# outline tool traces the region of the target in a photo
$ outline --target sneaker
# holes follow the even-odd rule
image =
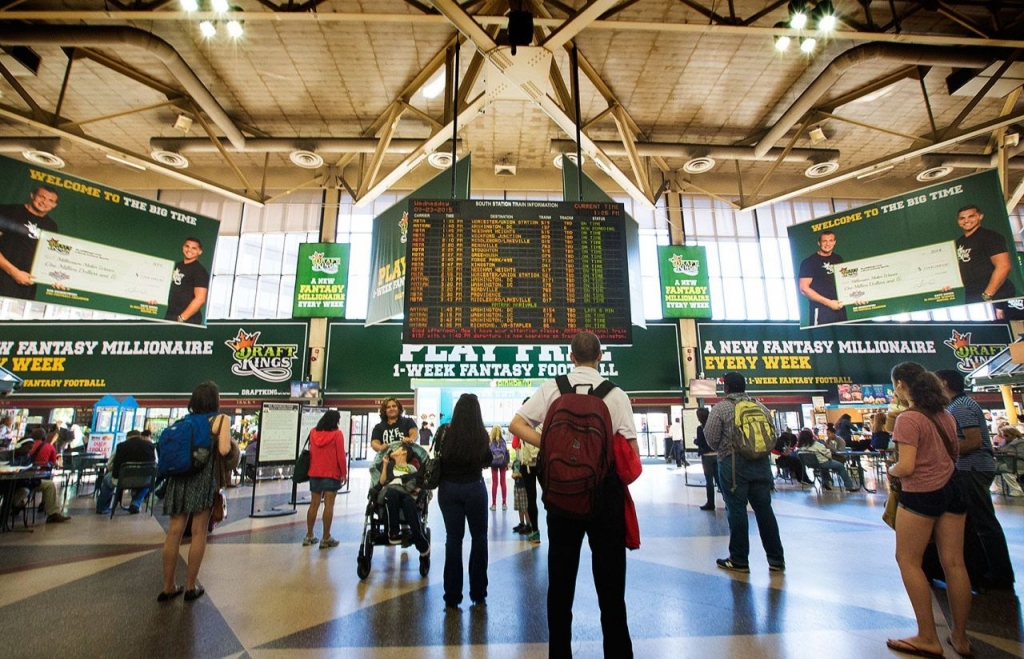
[[[54,513],[54,514],[47,516],[46,523],[62,523],[70,521],[71,518],[60,513]]]
[[[489,507],[491,511],[496,511],[496,505],[493,505]]]
[[[713,504],[706,504],[702,506],[701,505],[700,510],[707,511],[714,511],[715,509],[715,505]]]
[[[507,511],[507,504],[503,503],[502,506],[502,511]]]
[[[519,524],[512,529],[513,533],[517,534],[521,534],[527,531],[530,528],[524,524]]]
[[[302,546],[305,547],[311,546],[319,542],[319,539],[313,536],[306,536],[302,542]]]
[[[539,545],[541,542],[539,532],[536,531],[528,535],[527,540],[535,545]]]
[[[330,536],[328,536],[321,541],[319,545],[319,549],[325,549],[339,546],[339,541]]]
[[[750,573],[749,566],[736,564],[731,561],[731,559],[717,559],[716,563],[719,568],[725,570],[743,573]]]
[[[394,545],[398,545],[402,544],[402,536],[399,534],[389,534],[389,544]]]
[[[769,571],[772,572],[784,572],[785,570],[785,565],[775,565],[769,564]]]
[[[134,515],[139,514],[140,512],[140,507],[138,506],[130,506],[128,510],[129,514]]]

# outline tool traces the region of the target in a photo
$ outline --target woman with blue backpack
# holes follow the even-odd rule
[[[490,431],[489,440],[489,447],[492,457],[491,464],[492,486],[490,511],[495,511],[498,485],[500,484],[502,499],[502,511],[507,510],[507,487],[505,475],[510,461],[510,456],[502,428],[495,425]]]
[[[231,441],[228,417],[219,413],[219,389],[213,381],[200,383],[194,390],[188,405],[189,414],[162,433],[159,445],[159,463],[161,474],[168,476],[164,504],[164,514],[171,516],[162,556],[163,570],[163,588],[157,598],[158,602],[166,602],[184,593],[184,601],[193,601],[204,595],[205,589],[196,582],[205,551],[208,526],[216,496],[230,474],[230,455],[234,453],[237,466],[237,445]],[[175,576],[181,542],[190,514],[192,519],[185,586],[176,585]]]

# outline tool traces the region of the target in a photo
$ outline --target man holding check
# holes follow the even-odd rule
[[[994,300],[1001,300],[1015,297],[1016,293],[1014,285],[1008,278],[1012,268],[1010,254],[1004,237],[996,231],[980,226],[984,216],[977,206],[971,205],[959,209],[957,216],[957,223],[965,234],[956,240],[956,252],[967,303],[988,302]]]
[[[837,237],[833,231],[824,231],[818,236],[818,251],[802,261],[799,270],[799,290],[809,301],[810,325],[821,325],[847,321],[847,314],[843,302],[839,301],[834,275],[836,266],[844,262],[843,258],[834,252]]]

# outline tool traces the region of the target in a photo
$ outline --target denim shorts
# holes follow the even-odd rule
[[[342,485],[340,480],[330,478],[314,477],[310,477],[309,484],[310,492],[320,493],[327,492],[336,492],[340,490]]]
[[[965,514],[967,510],[967,499],[958,473],[954,471],[954,474],[943,488],[928,492],[901,492],[900,496],[899,505],[911,512],[926,517],[936,519],[944,514]]]

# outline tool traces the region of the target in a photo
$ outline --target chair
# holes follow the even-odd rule
[[[103,467],[107,461],[105,457],[84,453],[73,453],[72,470],[75,474],[76,484],[76,495],[80,495],[81,484],[83,475],[95,475],[93,496],[98,493],[98,482],[102,475]]]
[[[798,452],[798,456],[803,466],[812,470],[815,488],[820,492],[821,487],[827,484],[830,486],[838,485],[839,489],[843,489],[842,480],[836,481],[835,477],[838,475],[833,471],[822,467],[813,453],[807,452]],[[825,479],[828,473],[828,480]]]
[[[149,490],[146,497],[146,506],[153,515],[152,500],[155,487],[155,483],[158,473],[157,465],[155,461],[149,462],[127,462],[121,465],[117,480],[117,484],[111,508],[111,519],[115,512],[121,505],[123,491],[145,487]]]

